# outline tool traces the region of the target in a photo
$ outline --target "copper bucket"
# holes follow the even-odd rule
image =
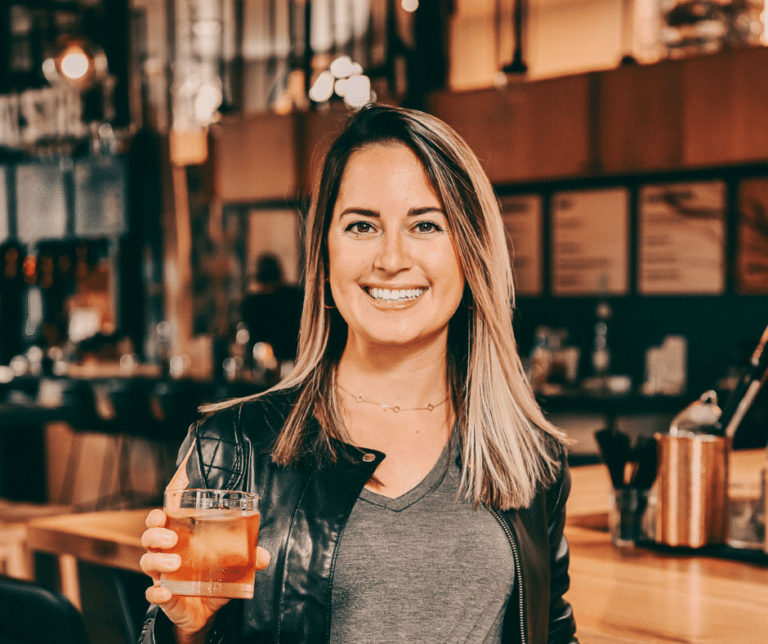
[[[662,544],[696,548],[710,544],[722,544],[726,542],[728,529],[728,466],[731,440],[723,436],[685,432],[676,434],[656,434],[658,457],[657,493],[655,525],[655,541]]]

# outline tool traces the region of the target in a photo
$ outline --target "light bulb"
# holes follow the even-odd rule
[[[333,94],[334,88],[334,77],[332,73],[328,71],[323,71],[318,76],[308,93],[309,97],[312,101],[320,103],[328,101]]]
[[[62,35],[57,40],[50,54],[43,62],[42,69],[47,80],[53,85],[65,84],[83,91],[106,78],[108,73],[108,68],[106,56],[100,46],[84,37],[74,37],[70,35]]]
[[[340,56],[332,62],[329,69],[336,78],[345,78],[352,75],[354,62],[347,56]]]
[[[371,101],[371,86],[370,79],[364,75],[355,75],[346,80],[345,87],[344,101],[350,107],[354,109],[359,109],[363,107]]]
[[[61,72],[65,77],[71,80],[79,80],[85,76],[89,68],[90,60],[83,50],[78,47],[73,47],[65,53],[61,60],[60,66]]]

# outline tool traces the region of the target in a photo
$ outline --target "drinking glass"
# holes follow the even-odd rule
[[[161,585],[178,595],[210,596],[233,598],[253,598],[259,523],[259,496],[249,492],[209,489],[184,489],[180,490],[165,490],[164,509],[167,519],[165,527],[178,533],[177,545],[167,551],[181,555],[181,565],[178,571],[161,573]]]
[[[620,547],[634,546],[636,542],[644,538],[644,518],[649,498],[649,490],[630,487],[614,489],[611,508],[609,515],[609,528],[613,544]]]

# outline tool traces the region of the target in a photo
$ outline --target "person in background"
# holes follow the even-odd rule
[[[563,531],[570,480],[562,434],[544,418],[526,380],[512,333],[513,282],[502,220],[490,182],[467,144],[446,124],[427,114],[395,107],[369,106],[352,116],[328,152],[307,221],[305,256],[306,282],[299,351],[295,369],[267,393],[211,406],[205,419],[193,426],[179,454],[192,454],[185,466],[190,487],[231,487],[260,493],[261,526],[254,598],[246,601],[176,596],[159,583],[161,573],[179,568],[180,556],[162,552],[177,540],[160,509],[148,514],[141,568],[155,580],[146,597],[152,603],[141,642],[189,642],[374,643],[575,644],[575,618],[564,596],[569,587],[568,546]]]
[[[266,342],[272,346],[275,356],[281,362],[295,360],[298,346],[299,325],[301,317],[302,301],[301,291],[297,288],[286,284],[281,263],[278,257],[271,253],[263,253],[257,258],[255,279],[257,284],[256,291],[245,298],[241,306],[241,319],[247,325],[250,336],[250,350],[257,342]]]

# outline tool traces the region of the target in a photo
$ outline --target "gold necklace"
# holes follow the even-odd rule
[[[353,398],[358,403],[365,403],[380,406],[384,411],[391,410],[395,413],[398,413],[402,411],[432,411],[438,407],[446,403],[449,397],[447,397],[437,404],[429,404],[424,407],[403,408],[396,405],[393,406],[388,404],[374,401],[366,399],[362,394],[354,394],[342,386],[337,381],[337,386],[344,392]]]

